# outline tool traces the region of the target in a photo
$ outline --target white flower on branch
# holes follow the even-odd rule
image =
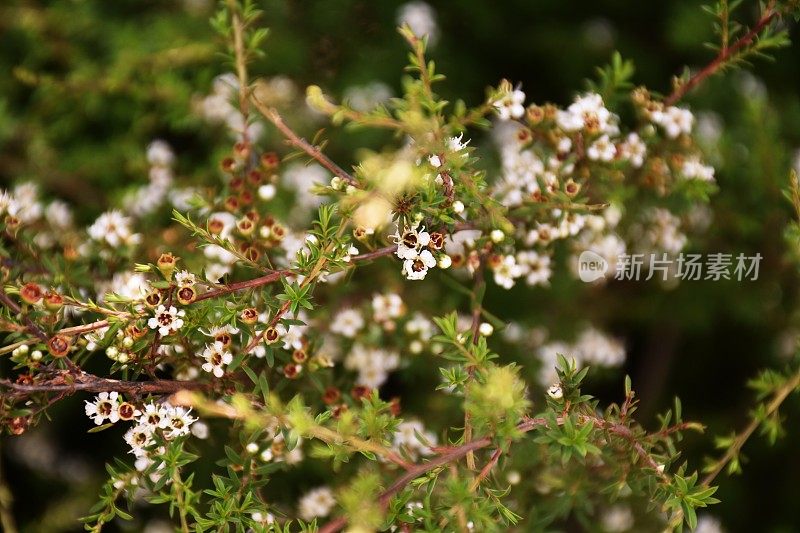
[[[226,366],[232,362],[233,357],[231,353],[227,350],[222,342],[217,341],[210,345],[207,345],[201,356],[207,361],[202,364],[202,369],[207,372],[212,373],[215,377],[220,378],[224,375]]]
[[[115,424],[120,418],[119,413],[119,406],[122,400],[118,392],[101,392],[95,398],[93,402],[85,401],[85,414],[94,421],[97,426],[102,425],[105,420]]]
[[[148,320],[148,326],[152,329],[157,329],[161,336],[166,336],[173,332],[177,332],[182,327],[184,323],[183,317],[185,316],[185,311],[176,309],[174,306],[167,307],[163,305],[159,305],[156,309],[153,317]]]

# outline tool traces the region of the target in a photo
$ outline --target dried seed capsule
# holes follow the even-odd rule
[[[69,337],[62,335],[56,335],[47,341],[48,350],[53,357],[61,358],[66,356],[71,346],[71,340]]]

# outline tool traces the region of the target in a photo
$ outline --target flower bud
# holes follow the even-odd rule
[[[166,279],[171,279],[178,260],[178,258],[174,256],[169,252],[161,254],[157,261],[157,266]]]
[[[294,362],[298,364],[302,364],[306,361],[308,357],[306,352],[304,350],[300,349],[301,350],[295,350],[292,355],[292,358]]]
[[[323,402],[327,405],[331,405],[339,401],[341,394],[339,390],[335,387],[327,387],[324,393],[322,398]]]
[[[26,283],[20,290],[20,296],[23,301],[28,304],[32,305],[38,303],[42,299],[43,295],[42,290],[40,286],[34,283]]]
[[[285,377],[291,379],[297,378],[302,370],[302,366],[298,364],[289,363],[284,366],[283,371]]]
[[[272,170],[276,168],[280,163],[280,159],[277,153],[273,152],[266,152],[261,155],[260,161],[263,167],[268,170]]]
[[[53,311],[57,311],[61,309],[63,305],[63,298],[58,293],[48,291],[44,296],[44,300],[45,306],[48,310]]]
[[[456,214],[460,214],[464,212],[465,208],[465,206],[462,201],[456,200],[452,205],[453,210]]]

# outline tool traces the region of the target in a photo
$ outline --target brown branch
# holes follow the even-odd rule
[[[767,5],[755,26],[730,46],[722,48],[717,56],[707,65],[701,70],[694,75],[685,83],[677,85],[673,91],[664,101],[665,106],[670,106],[677,102],[691,90],[724,66],[726,62],[743,48],[751,44],[766,27],[776,18],[780,15],[779,11],[775,9],[775,1],[773,0]]]
[[[411,466],[406,473],[399,477],[385,490],[379,495],[378,502],[385,510],[393,496],[399,492],[409,483],[415,479],[441,466],[457,461],[468,454],[490,446],[493,441],[492,437],[487,436],[456,447],[442,447],[432,449],[439,454],[430,461]],[[658,466],[649,454],[641,445],[629,428],[621,424],[611,423],[596,417],[584,415],[580,415],[578,420],[584,423],[590,423],[626,438],[630,437],[632,443],[638,444],[638,449],[634,444],[634,449],[641,455],[650,458],[645,461],[659,473]],[[525,433],[540,427],[547,427],[549,421],[543,417],[528,418],[517,424],[517,428],[520,432]],[[341,516],[329,522],[318,531],[322,533],[334,533],[339,531],[347,525],[347,517]],[[484,480],[489,472],[496,464],[499,459],[501,452],[497,449],[477,477]],[[564,423],[564,417],[558,417],[555,422],[560,425]],[[661,478],[666,479],[666,474],[660,473]]]
[[[243,34],[244,29],[240,15],[237,7],[237,3],[233,0],[228,0],[227,3],[231,17],[233,33],[233,43],[239,90],[239,106],[243,119],[242,139],[246,146],[249,144],[247,128],[248,124],[249,111],[248,90],[247,60]]]
[[[61,372],[55,377],[45,382],[30,384],[21,384],[6,380],[0,380],[0,387],[26,394],[45,392],[65,392],[69,394],[79,391],[95,393],[115,391],[117,392],[137,395],[148,394],[172,394],[182,390],[194,390],[208,388],[209,384],[193,381],[164,380],[146,381],[124,381],[105,378],[82,372],[78,375]]]
[[[212,290],[198,296],[194,301],[201,301],[207,299],[219,297],[231,293],[258,287],[278,281],[282,277],[289,276],[294,273],[290,270],[278,270],[254,279],[244,281],[225,285],[217,289]]]
[[[502,453],[502,449],[497,448],[490,458],[486,465],[482,468],[478,476],[475,478],[470,486],[470,492],[475,492],[480,485],[481,482],[486,478],[497,463]]]
[[[351,257],[353,261],[365,261],[389,255],[393,254],[397,249],[397,245],[392,245],[369,252]]]
[[[270,121],[286,138],[288,143],[303,151],[318,162],[332,173],[354,187],[359,187],[358,181],[351,175],[345,171],[321,152],[318,148],[312,145],[295,133],[285,122],[278,111],[263,104],[254,96],[253,101],[256,107],[262,115]]]

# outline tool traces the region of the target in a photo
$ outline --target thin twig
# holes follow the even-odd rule
[[[263,104],[254,95],[253,102],[256,107],[284,136],[290,144],[301,150],[314,159],[336,176],[347,182],[347,184],[355,187],[359,186],[358,181],[351,175],[345,171],[321,152],[318,148],[312,145],[295,133],[285,122],[278,111]]]
[[[722,458],[716,464],[713,470],[703,479],[702,484],[708,486],[724,469],[729,462],[739,455],[741,449],[750,437],[761,424],[761,418],[753,418],[746,428],[736,437]],[[776,391],[772,400],[768,405],[763,418],[767,418],[777,411],[782,404],[789,395],[800,386],[800,372],[797,372],[784,384]]]
[[[775,1],[772,0],[765,8],[760,18],[752,29],[745,34],[730,46],[723,46],[717,56],[707,65],[701,70],[691,77],[686,83],[682,83],[676,86],[672,93],[664,101],[665,106],[670,106],[674,104],[682,98],[691,90],[724,66],[726,62],[743,48],[753,42],[758,36],[773,20],[779,16],[779,12],[775,7]]]

